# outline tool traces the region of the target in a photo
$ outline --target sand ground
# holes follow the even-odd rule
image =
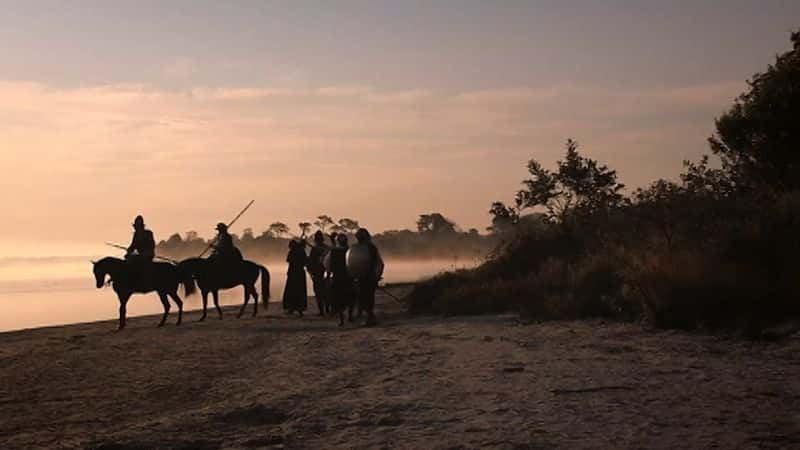
[[[523,449],[576,448],[800,448],[800,337],[795,336],[778,343],[756,343],[723,337],[647,330],[637,325],[593,321],[522,324],[512,315],[453,318],[407,318],[393,301],[381,300],[382,324],[375,328],[338,327],[330,318],[284,318],[273,304],[265,316],[237,320],[227,308],[228,318],[197,323],[198,313],[186,314],[184,325],[156,328],[157,317],[131,318],[126,331],[115,333],[115,322],[100,322],[0,334],[0,448],[188,449],[321,448]]]

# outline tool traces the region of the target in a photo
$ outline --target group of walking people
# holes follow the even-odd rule
[[[306,272],[311,278],[319,315],[339,315],[339,325],[344,325],[345,311],[349,321],[354,321],[354,311],[358,316],[366,315],[365,325],[374,325],[376,321],[374,311],[376,289],[383,274],[384,263],[367,229],[361,228],[355,234],[356,244],[349,246],[347,234],[341,233],[332,233],[328,236],[331,245],[326,244],[326,235],[320,230],[313,235],[313,244],[308,243],[305,239],[292,240],[289,244],[287,279],[283,297],[283,307],[287,314],[302,314],[307,308]],[[310,251],[306,254],[306,247],[310,247]],[[348,251],[352,252],[348,262]]]

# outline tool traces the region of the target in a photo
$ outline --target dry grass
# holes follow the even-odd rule
[[[412,313],[431,313],[449,315],[476,314],[516,311],[527,317],[543,320],[598,317],[622,320],[639,320],[658,328],[737,330],[758,338],[766,328],[786,320],[800,317],[800,263],[796,257],[800,252],[800,203],[796,195],[786,197],[771,207],[754,211],[746,217],[721,215],[703,223],[702,232],[689,224],[684,227],[692,232],[678,234],[667,244],[657,232],[629,233],[615,225],[614,239],[588,241],[583,234],[568,234],[555,228],[516,238],[494,257],[476,269],[442,274],[416,287],[409,297]]]

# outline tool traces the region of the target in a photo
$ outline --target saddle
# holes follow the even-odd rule
[[[139,255],[126,255],[126,261],[129,268],[131,286],[138,290],[145,290],[153,286],[154,280],[155,264],[151,261]]]
[[[241,267],[244,264],[239,252],[234,253],[222,255],[218,254],[214,255],[210,258],[212,266],[221,279],[228,281],[235,281],[238,275],[241,271]]]

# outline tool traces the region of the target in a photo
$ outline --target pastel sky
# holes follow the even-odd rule
[[[517,2],[433,1],[236,1],[197,1],[0,1],[0,158],[3,211],[0,222],[0,256],[35,253],[97,253],[103,241],[128,239],[132,217],[141,212],[159,238],[193,229],[209,237],[216,222],[228,220],[251,198],[257,201],[238,226],[261,230],[277,219],[293,225],[322,213],[354,218],[375,231],[412,227],[418,214],[439,210],[465,228],[485,229],[490,201],[511,199],[525,173],[525,161],[535,157],[548,166],[561,156],[566,138],[576,138],[586,154],[618,169],[622,181],[634,188],[659,177],[676,178],[684,159],[694,159],[706,151],[714,120],[746,86],[745,81],[789,47],[789,32],[800,27],[800,1],[539,1]]]

